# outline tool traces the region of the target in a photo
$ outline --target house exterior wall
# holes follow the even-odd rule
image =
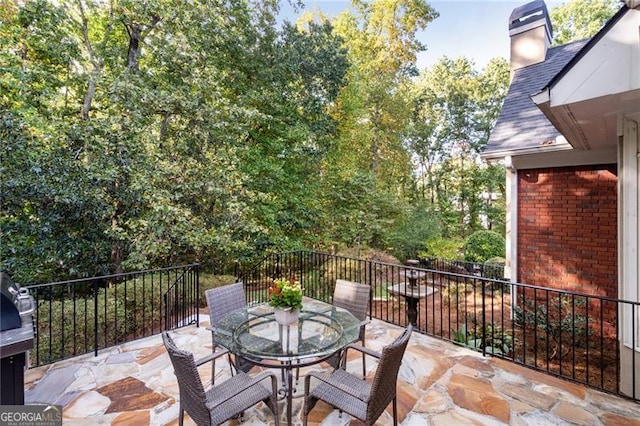
[[[517,268],[518,282],[614,298],[618,296],[617,215],[617,187],[616,164],[608,165],[518,170]],[[616,311],[605,315],[615,319]]]

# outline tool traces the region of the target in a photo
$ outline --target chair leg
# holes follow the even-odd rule
[[[397,426],[397,397],[394,397],[392,402],[393,408],[393,418],[394,426]]]
[[[184,409],[181,407],[180,406],[179,413],[179,426],[183,426],[184,418]]]
[[[366,377],[366,356],[364,352],[362,354],[362,363],[363,375],[363,379],[367,378]],[[361,343],[364,348],[365,345],[365,336],[364,332],[361,331],[360,337]]]
[[[215,378],[215,359],[213,359],[212,362],[211,381],[211,386],[214,386]],[[216,348],[215,337],[213,333],[212,334],[212,352],[215,352]]]
[[[215,381],[215,360],[216,359],[212,360],[212,364],[211,366],[212,370],[211,375],[211,385],[213,388]]]
[[[236,362],[238,362],[236,358],[235,363],[233,359],[232,361],[231,353],[228,353],[228,360],[230,371],[231,376],[234,376],[234,369],[237,373],[237,369]]]

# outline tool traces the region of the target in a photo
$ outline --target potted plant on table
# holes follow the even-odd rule
[[[278,323],[282,325],[289,325],[295,323],[298,319],[300,311],[302,307],[302,288],[298,280],[291,279],[279,278],[274,280],[272,286],[268,289],[269,299],[269,303],[274,309],[275,318]]]

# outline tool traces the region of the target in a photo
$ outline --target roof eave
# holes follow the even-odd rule
[[[529,97],[552,124],[566,139],[573,149],[589,149],[589,145],[587,139],[580,126],[571,112],[568,106],[562,105],[551,108],[551,97],[550,90],[548,87]]]
[[[555,152],[571,150],[574,148],[569,143],[559,140],[553,145],[549,145],[537,147],[532,147],[521,149],[513,149],[493,151],[481,153],[481,158],[487,161],[495,161],[503,159],[509,156],[513,157],[534,154],[539,154],[543,152]]]

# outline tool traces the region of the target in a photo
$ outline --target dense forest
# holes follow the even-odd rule
[[[296,23],[281,20],[278,0],[58,0],[0,0],[0,137],[2,148],[1,266],[24,284],[194,262],[212,270],[224,270],[235,262],[257,258],[267,253],[305,247],[331,251],[358,245],[383,249],[401,258],[424,249],[426,241],[469,236],[474,230],[491,227],[499,232],[503,229],[504,174],[500,165],[485,165],[478,159],[508,88],[509,72],[506,60],[498,57],[480,71],[467,58],[445,58],[429,69],[416,70],[416,54],[427,47],[415,36],[439,15],[425,0],[352,1],[352,7],[336,17],[302,14]]]

